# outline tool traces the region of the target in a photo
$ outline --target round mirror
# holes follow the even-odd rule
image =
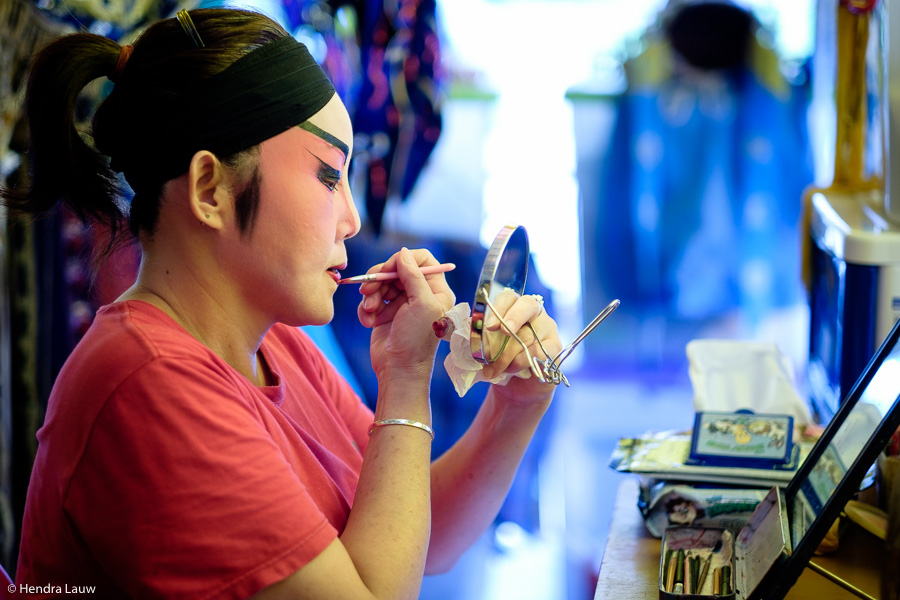
[[[488,331],[484,328],[486,316],[490,314],[489,304],[502,311],[513,304],[524,292],[529,260],[529,247],[528,236],[524,227],[507,225],[499,232],[491,245],[482,268],[472,307],[471,318],[471,351],[474,359],[484,364],[490,364],[501,354],[510,338],[502,330]]]

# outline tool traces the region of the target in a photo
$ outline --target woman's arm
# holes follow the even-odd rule
[[[423,576],[430,531],[430,436],[424,431],[410,427],[392,426],[375,429],[368,445],[351,513],[344,531],[318,556],[292,575],[257,594],[254,599],[326,599],[331,600],[354,599],[417,599]],[[398,387],[384,391],[385,397],[427,397],[427,385],[397,381]],[[406,413],[423,421],[427,417]]]
[[[432,464],[432,531],[426,573],[440,573],[450,569],[466,549],[470,547],[493,521],[507,495],[522,458],[542,417],[550,403],[550,394],[543,402],[519,403],[502,398],[498,386],[492,386],[470,427],[459,441]]]
[[[341,536],[314,560],[285,580],[266,589],[260,598],[417,598],[424,572],[446,571],[492,522],[507,493],[523,455],[556,389],[532,377],[512,379],[505,387],[493,386],[468,432],[443,456],[431,464],[430,436],[420,429],[400,425],[375,428],[368,445],[350,518]],[[389,285],[365,284],[361,290],[365,296],[359,310],[361,323],[372,328],[371,354],[380,384],[374,419],[403,418],[431,424],[428,392],[437,340],[431,326],[455,301],[442,275],[423,277],[413,266],[438,263],[425,251],[402,251],[375,269],[400,271],[401,281]],[[504,315],[505,320],[528,343],[531,352],[543,357],[525,322],[530,320],[550,353],[560,350],[555,324],[530,297],[522,297]],[[510,342],[502,355],[483,372],[490,377],[503,372],[517,373],[528,367],[520,345]]]
[[[541,382],[532,374],[527,378],[513,377],[506,386],[492,385],[472,424],[463,436],[432,465],[432,533],[426,572],[434,573],[447,571],[493,521],[506,497],[523,456],[541,419],[550,405],[556,385]],[[551,353],[559,351],[560,346],[556,323],[542,311],[542,303],[529,296],[522,296],[505,311],[504,320],[529,347],[529,352],[541,359],[545,358],[532,334],[539,333],[543,346]],[[520,344],[511,339],[503,353],[496,361],[484,367],[483,374],[489,379],[503,372],[516,373],[528,368],[528,361]],[[485,327],[498,329],[500,325],[489,318]],[[534,329],[524,326],[530,321]]]

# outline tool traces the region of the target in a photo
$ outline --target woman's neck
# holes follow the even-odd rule
[[[266,385],[266,370],[259,355],[260,344],[271,324],[257,324],[232,290],[211,278],[197,276],[196,270],[185,267],[184,263],[178,263],[161,268],[145,256],[135,284],[119,297],[117,301],[140,300],[157,307],[173,319],[190,334],[256,385]]]

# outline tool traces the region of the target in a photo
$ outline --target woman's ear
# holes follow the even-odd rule
[[[229,203],[224,202],[226,191],[226,185],[225,170],[221,162],[215,155],[208,151],[203,150],[195,153],[191,160],[188,173],[188,186],[190,210],[201,224],[216,229],[222,228],[225,218],[222,212]]]

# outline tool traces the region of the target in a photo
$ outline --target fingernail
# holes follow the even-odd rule
[[[369,296],[364,299],[363,306],[364,310],[371,310],[374,308],[375,304],[374,298],[371,296]]]

